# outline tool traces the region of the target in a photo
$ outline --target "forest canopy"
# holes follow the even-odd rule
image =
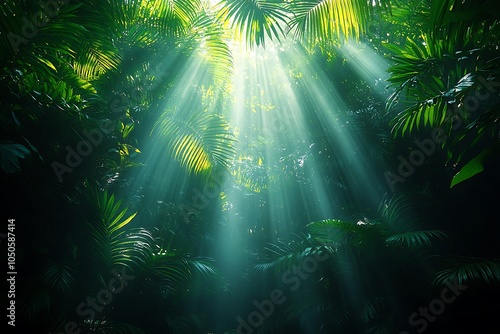
[[[25,329],[48,333],[217,333],[449,333],[494,328],[499,307],[500,257],[496,191],[499,185],[500,51],[499,4],[492,0],[121,0],[25,0],[0,2],[0,128],[0,177],[6,197],[0,245],[7,268],[7,293],[0,299],[7,310],[7,325],[14,334]]]

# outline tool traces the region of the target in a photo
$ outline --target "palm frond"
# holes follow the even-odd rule
[[[179,293],[176,287],[185,286],[191,277],[191,272],[188,263],[184,259],[177,257],[173,254],[159,254],[154,256],[153,260],[148,263],[147,271],[143,274],[149,278],[149,283],[153,284],[152,287],[162,292],[162,294],[172,294]]]
[[[428,210],[432,203],[432,199],[424,193],[417,192],[403,195],[393,195],[389,197],[385,197],[381,202],[378,210],[383,222],[390,230],[389,234],[395,234],[404,233],[408,231],[412,231],[420,227],[431,218],[428,214],[424,214],[425,210]]]
[[[128,230],[122,229],[135,217],[136,213],[126,217],[127,209],[121,209],[122,200],[115,201],[114,193],[110,197],[106,191],[101,192],[94,192],[90,199],[97,202],[98,218],[87,222],[86,226],[90,248],[98,257],[102,261],[111,268],[116,267],[124,266],[132,271],[138,267],[141,267],[154,252],[154,239],[151,232],[141,228]]]
[[[304,259],[318,255],[323,257],[326,253],[331,256],[336,253],[335,249],[328,246],[314,246],[300,245],[292,246],[281,243],[274,243],[266,247],[267,255],[262,262],[255,265],[254,268],[259,271],[271,271],[278,274],[296,265],[303,263]]]
[[[164,296],[179,295],[184,295],[190,284],[197,284],[203,286],[205,292],[211,292],[223,286],[222,276],[209,259],[199,258],[189,258],[183,254],[177,254],[174,252],[160,252],[151,256],[144,265],[141,274],[143,286],[147,289],[159,293]]]
[[[305,316],[310,316],[311,313],[316,313],[321,314],[328,313],[332,314],[327,310],[332,307],[326,299],[322,296],[309,290],[305,290],[301,296],[294,299],[292,303],[288,306],[285,312],[286,317],[290,320],[298,317]]]
[[[7,1],[0,4],[0,14],[2,14],[3,19],[0,25],[0,43],[3,52],[0,57],[1,63],[13,62],[18,64],[29,63],[40,68],[40,64],[57,58],[55,50],[59,54],[71,54],[72,46],[78,39],[85,30],[83,26],[73,22],[74,14],[81,4],[66,3],[55,6],[54,11],[49,14],[42,12],[38,3],[31,2]]]
[[[424,126],[443,127],[447,134],[451,131],[451,122],[445,123],[452,105],[461,105],[465,98],[478,87],[478,78],[499,73],[490,66],[499,56],[496,43],[499,30],[498,17],[485,10],[486,2],[482,0],[459,1],[448,0],[440,2],[432,2],[431,8],[425,30],[418,39],[407,38],[406,45],[386,45],[395,63],[389,69],[391,76],[388,80],[395,91],[387,101],[387,109],[393,109],[399,101],[402,109],[394,119],[394,133],[403,135]]]
[[[16,143],[10,142],[2,142],[0,145],[0,168],[6,173],[13,173],[21,171],[20,160],[25,158],[31,153],[24,145]]]
[[[272,39],[274,38],[279,39],[284,33],[284,26],[287,20],[287,10],[284,8],[282,0],[223,0],[221,3],[222,6],[219,13],[219,18],[226,22],[230,23],[231,27],[236,29],[239,34],[247,43],[251,47],[262,45],[265,46],[265,41],[266,37]]]
[[[221,116],[202,111],[196,112],[191,112],[189,116],[185,117],[181,116],[180,112],[166,111],[156,123],[153,132],[157,134],[160,139],[164,141],[166,149],[170,155],[191,173],[197,174],[204,173],[209,173],[220,168],[229,170],[231,160],[235,154],[235,150],[233,144],[236,141],[233,134],[228,129],[228,125],[223,117]]]
[[[217,277],[221,274],[220,273],[214,266],[214,264],[210,259],[206,258],[195,258],[189,260],[188,264],[191,268],[191,272],[195,274],[199,274],[201,277],[206,278]]]
[[[347,246],[368,246],[368,244],[376,243],[381,241],[383,232],[381,224],[376,223],[372,223],[361,221],[355,223],[351,222],[333,219],[322,220],[324,221],[313,222],[307,225],[308,230],[311,234],[313,239],[317,242],[327,245],[333,245],[336,247],[344,245]]]
[[[295,38],[304,39],[310,43],[334,41],[346,41],[351,37],[359,38],[361,34],[366,30],[367,23],[373,12],[373,8],[386,9],[390,9],[390,1],[377,1],[375,2],[363,0],[347,1],[325,0],[305,0],[301,1],[292,1],[287,4],[287,8],[293,13],[293,17],[289,23],[290,28]]]
[[[441,285],[447,282],[456,282],[460,285],[469,284],[479,284],[483,283],[488,284],[496,284],[500,283],[500,262],[496,259],[491,259],[457,256],[445,256],[439,258],[436,263],[435,277],[434,282],[436,284]]]
[[[432,247],[432,241],[436,239],[443,240],[450,240],[451,236],[448,232],[441,230],[419,230],[429,217],[422,214],[423,208],[430,206],[430,199],[424,194],[418,193],[388,197],[382,201],[379,207],[379,211],[382,218],[387,227],[385,232],[387,236],[384,242],[390,245],[395,245],[409,248],[428,247]]]
[[[387,300],[383,297],[375,297],[365,301],[363,309],[361,316],[365,325],[365,333],[378,334],[389,334],[397,332],[396,324],[392,315],[391,314],[391,306]]]
[[[203,328],[206,323],[206,317],[202,315],[195,314],[187,315],[183,315],[171,313],[164,316],[164,319],[168,327],[175,333],[192,333],[199,332]]]
[[[103,45],[102,41],[96,40],[90,40],[88,41],[82,41],[78,54],[73,64],[74,71],[82,80],[91,81],[96,80],[103,74],[109,71],[117,70],[123,58],[123,55],[117,52],[117,49],[109,45],[107,46]]]
[[[449,239],[449,235],[446,231],[438,230],[428,230],[424,231],[410,231],[403,233],[396,234],[392,235],[385,240],[389,244],[394,244],[399,246],[414,247],[432,247],[432,239],[439,239],[441,240],[445,239]]]
[[[76,272],[71,266],[68,262],[59,262],[51,261],[44,266],[41,271],[40,275],[42,283],[50,289],[65,294],[69,294],[75,286],[76,282]]]
[[[119,322],[110,320],[91,320],[84,323],[82,327],[87,329],[93,333],[104,334],[150,334],[150,332],[138,327],[128,323]]]
[[[215,16],[202,10],[192,22],[191,27],[192,31],[191,35],[198,40],[199,46],[199,50],[202,60],[208,65],[208,69],[213,78],[213,86],[218,89],[225,88],[232,73],[233,66],[232,55],[228,44],[225,39],[225,31]]]
[[[299,241],[291,241],[287,242],[279,240],[273,243],[268,243],[265,249],[259,264],[255,265],[255,269],[261,271],[274,270],[275,272],[279,272],[295,263],[299,263],[304,256],[304,252],[311,245],[305,236],[299,234]]]
[[[389,306],[385,298],[379,297],[374,297],[369,300],[365,301],[365,304],[361,315],[364,322],[367,323],[371,321],[384,315],[388,312]]]
[[[176,0],[172,1],[156,0],[152,1],[148,0],[142,0],[140,6],[141,8],[140,13],[144,23],[162,33],[171,36],[180,36],[187,33],[189,26],[201,9],[201,2],[198,0]]]
[[[35,292],[30,294],[29,297],[25,300],[23,302],[24,307],[27,311],[28,318],[31,320],[35,320],[39,317],[46,317],[51,314],[51,310],[52,296],[50,291],[46,289],[41,289],[38,285]]]

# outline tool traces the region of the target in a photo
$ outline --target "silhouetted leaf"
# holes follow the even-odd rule
[[[20,144],[9,142],[0,143],[0,166],[5,173],[15,173],[21,171],[20,163],[20,159],[24,159],[30,152],[26,147]]]

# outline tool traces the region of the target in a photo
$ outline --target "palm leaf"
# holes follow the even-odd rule
[[[364,221],[360,221],[355,223],[351,222],[333,219],[322,220],[324,221],[313,222],[307,225],[308,230],[311,234],[313,239],[321,244],[339,246],[368,246],[368,244],[379,243],[384,239],[381,238],[383,231],[381,225],[376,223],[368,223]]]
[[[213,78],[215,88],[224,88],[229,81],[233,68],[232,55],[228,45],[225,39],[225,31],[216,18],[203,10],[192,22],[191,28],[192,30],[191,36],[198,40],[200,53],[204,62],[208,65],[208,69]]]
[[[93,333],[100,334],[148,334],[151,333],[141,328],[135,326],[129,323],[124,323],[115,321],[107,320],[92,320],[84,323],[81,327],[86,328]]]
[[[72,49],[70,45],[78,40],[78,36],[85,28],[72,22],[73,14],[81,5],[68,3],[62,4],[57,4],[57,10],[51,15],[45,14],[41,16],[42,12],[39,4],[32,2],[6,1],[0,4],[0,14],[2,14],[3,19],[0,25],[0,45],[3,51],[0,57],[0,61],[4,62],[15,60],[19,63],[23,62],[35,64],[37,59],[43,61],[48,61],[45,57],[49,54],[53,54],[52,50],[58,49],[60,53],[65,53]]]
[[[228,129],[228,125],[223,117],[205,112],[193,112],[187,117],[181,117],[179,112],[166,111],[157,122],[153,130],[165,143],[166,149],[174,159],[180,162],[181,166],[185,167],[190,173],[198,174],[203,172],[208,173],[219,168],[229,170],[231,160],[235,154],[235,150],[233,144],[236,141],[233,135]]]
[[[207,289],[204,291],[213,291],[221,286],[222,276],[219,272],[208,259],[198,258],[189,258],[183,254],[179,254],[172,252],[159,252],[149,257],[145,263],[141,274],[143,286],[149,290],[162,294],[164,297],[174,295],[184,295],[189,285],[195,283],[201,283]]]
[[[326,0],[309,0],[307,1],[300,1],[291,3],[294,16],[290,23],[291,29],[294,29],[294,34],[296,38],[303,39],[307,33],[307,40],[313,42],[319,40],[329,40],[335,37],[339,40],[346,39],[353,34],[358,38],[364,25],[364,13],[359,12],[358,9],[366,9],[365,4],[361,7],[357,7],[355,1],[349,2]]]
[[[392,315],[391,314],[391,306],[387,300],[383,297],[375,297],[365,301],[363,309],[361,316],[365,325],[365,333],[378,334],[389,334],[397,332],[396,324]]]
[[[140,23],[146,24],[162,33],[171,36],[180,36],[186,34],[191,23],[200,11],[201,7],[201,2],[198,0],[177,0],[171,1],[157,0],[153,1],[147,0],[141,0],[141,16],[144,20]]]
[[[206,326],[206,322],[207,318],[205,316],[196,314],[184,315],[179,314],[175,313],[169,313],[163,317],[167,325],[173,333],[194,333],[202,331]]]
[[[330,301],[325,300],[324,296],[319,295],[309,290],[305,290],[298,298],[294,299],[292,303],[288,306],[285,312],[286,317],[290,320],[301,316],[310,317],[311,313],[317,313],[321,314],[330,313],[329,316],[331,316],[332,310],[328,310],[331,306],[329,304]],[[347,315],[342,312],[338,312],[337,316],[343,316]],[[339,317],[338,321],[340,322],[343,320],[342,317]],[[337,311],[346,311],[341,309]]]
[[[299,236],[299,241],[286,242],[280,241],[273,243],[269,243],[265,248],[265,254],[260,263],[256,264],[253,268],[259,271],[271,271],[278,273],[290,268],[295,264],[300,264],[306,257],[316,255],[314,254],[324,255],[325,253],[330,254],[335,253],[335,250],[328,246],[322,245],[312,245],[308,239],[304,236]]]
[[[446,231],[440,230],[418,230],[430,217],[421,214],[417,215],[414,213],[420,212],[431,204],[430,199],[424,194],[417,193],[398,196],[395,195],[382,201],[379,207],[379,211],[387,228],[385,232],[386,237],[385,244],[404,246],[409,248],[430,247],[434,238],[439,240],[450,239],[450,235]]]
[[[362,318],[364,322],[369,322],[374,319],[379,317],[388,311],[388,304],[385,298],[379,297],[375,297],[366,301],[362,313]]]
[[[66,262],[59,262],[51,261],[44,266],[41,271],[41,282],[49,288],[64,294],[69,294],[73,289],[76,282],[76,271]]]
[[[97,80],[99,76],[106,73],[106,72],[118,69],[120,62],[122,61],[123,55],[117,52],[116,48],[112,48],[111,46],[105,46],[100,40],[94,40],[89,37],[92,40],[82,41],[78,54],[78,55],[73,64],[74,71],[82,80],[89,81]]]
[[[13,173],[21,171],[20,160],[26,158],[30,151],[23,145],[9,142],[0,143],[0,168],[6,173]]]
[[[373,6],[385,9],[390,9],[390,1],[378,1],[374,2],[363,0],[348,1],[326,0],[302,0],[300,1],[292,1],[287,4],[287,8],[293,13],[293,17],[289,23],[290,28],[295,38],[304,39],[311,43],[320,42],[325,42],[333,40],[340,41],[346,40],[353,36],[357,38],[365,31],[368,20],[371,16],[373,11]]]
[[[432,245],[432,239],[436,239],[436,238],[441,240],[445,239],[449,239],[449,235],[445,231],[439,230],[429,230],[425,231],[411,231],[392,235],[385,240],[389,244],[394,244],[402,246],[413,247],[420,247],[424,246],[431,247]]]
[[[496,284],[500,283],[500,262],[495,259],[475,258],[471,257],[455,256],[453,257],[443,257],[439,258],[436,264],[435,279],[435,284],[441,285],[448,281],[449,282],[456,282],[460,285],[472,283],[477,283]]]
[[[144,265],[147,260],[154,252],[154,239],[151,232],[140,228],[136,229],[124,230],[124,228],[135,217],[135,213],[123,219],[128,209],[121,209],[122,200],[115,201],[114,195],[109,196],[107,191],[100,192],[94,191],[90,196],[90,200],[97,204],[98,214],[96,219],[88,221],[86,225],[89,246],[93,253],[110,268],[124,266],[132,271]]]
[[[219,18],[226,22],[230,23],[231,27],[236,29],[238,33],[247,43],[251,47],[262,45],[265,46],[265,40],[266,36],[271,39],[275,38],[279,39],[284,33],[283,27],[286,23],[287,19],[287,10],[282,6],[283,0],[222,0],[221,4],[222,6],[219,12]]]
[[[34,321],[38,317],[46,317],[51,313],[51,309],[52,295],[50,291],[46,289],[40,289],[40,286],[37,286],[35,292],[30,294],[27,300],[23,301],[23,304],[27,310],[27,313],[30,320],[33,319]]]
[[[425,222],[433,217],[428,214],[421,214],[432,205],[432,198],[427,194],[423,192],[416,192],[403,195],[394,195],[384,198],[381,202],[378,210],[384,223],[388,226],[391,234],[396,234],[414,230],[416,228],[425,224]],[[419,211],[419,215],[415,213]]]
[[[487,10],[487,1],[479,0],[461,1],[447,0],[439,2],[432,2],[424,31],[418,39],[408,38],[405,46],[388,46],[395,64],[388,69],[392,76],[387,80],[397,89],[388,100],[387,108],[394,108],[401,95],[404,94],[403,109],[394,119],[394,133],[403,135],[419,128],[419,125],[428,125],[435,128],[446,126],[446,133],[452,129],[451,122],[444,124],[451,104],[459,105],[478,85],[478,78],[497,70],[490,67],[498,56],[495,46],[499,30],[498,17]]]
[[[209,259],[205,258],[206,259],[200,258],[194,258],[196,259],[191,259],[188,263],[191,268],[191,272],[198,274],[205,278],[216,277],[220,275],[219,271],[215,269],[214,265],[213,264]]]

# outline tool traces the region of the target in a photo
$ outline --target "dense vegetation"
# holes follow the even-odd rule
[[[498,2],[490,0],[351,0],[220,0],[124,0],[19,0],[0,3],[0,87],[0,176],[4,198],[1,236],[2,261],[7,261],[7,219],[15,219],[16,311],[14,333],[24,329],[45,333],[426,333],[497,332],[496,316],[500,310],[500,261],[498,205],[500,131],[500,31]],[[256,59],[243,73],[236,71],[250,52]],[[277,62],[273,67],[266,62],[270,48]],[[3,307],[13,299],[2,292]],[[383,73],[374,84],[368,76]],[[237,52],[240,41],[246,50]]]

